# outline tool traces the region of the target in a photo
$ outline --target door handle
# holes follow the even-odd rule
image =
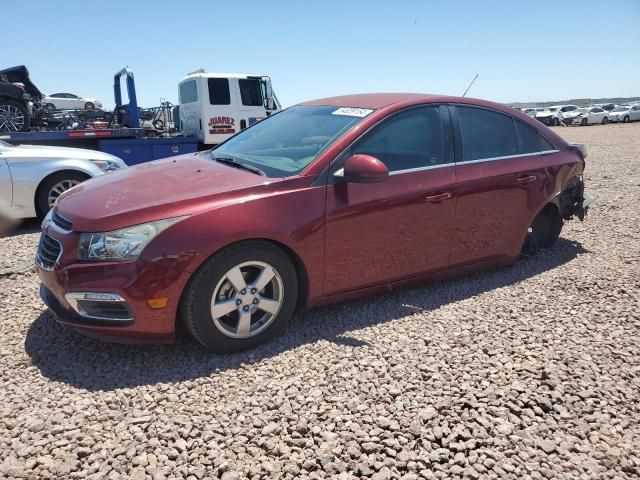
[[[437,203],[451,198],[453,193],[449,192],[443,192],[445,193],[441,193],[427,196],[425,200],[430,203]]]
[[[534,175],[530,175],[526,176],[522,176],[517,178],[517,183],[521,185],[525,185],[533,182],[537,180],[537,177]]]

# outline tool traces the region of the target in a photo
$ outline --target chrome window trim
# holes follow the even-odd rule
[[[487,162],[515,158],[527,157],[541,155],[546,155],[561,152],[557,149],[549,150],[529,153],[504,156],[494,157],[490,157],[472,160],[468,160],[455,163],[458,165],[469,164]]]
[[[135,319],[129,306],[125,299],[118,294],[107,292],[97,292],[70,292],[65,294],[64,297],[71,307],[82,317],[113,322],[129,322]],[[120,319],[90,315],[79,306],[78,301],[81,300],[86,300],[84,295],[90,295],[95,294],[111,295],[112,299],[90,299],[89,301],[97,302],[116,303],[123,303],[126,309],[129,311],[130,317]]]
[[[449,163],[441,164],[422,167],[418,167],[409,169],[398,170],[389,172],[389,176],[397,175],[399,174],[410,173],[435,169],[446,167],[455,166],[455,162],[451,162]]]

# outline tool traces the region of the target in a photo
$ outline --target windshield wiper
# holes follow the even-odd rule
[[[253,173],[263,176],[267,176],[265,172],[262,170],[246,163],[241,162],[232,158],[226,157],[216,157],[212,155],[212,159],[220,163],[231,166],[237,168],[244,169]]]

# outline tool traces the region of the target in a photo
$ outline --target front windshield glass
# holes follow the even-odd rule
[[[619,106],[615,108],[612,110],[615,112],[620,112],[628,110],[631,107],[625,106]]]
[[[262,121],[233,137],[212,151],[213,158],[230,158],[238,162],[245,163],[262,171],[269,177],[286,177],[298,174],[316,158],[320,153],[373,111],[369,109],[329,106],[302,105],[292,107]]]

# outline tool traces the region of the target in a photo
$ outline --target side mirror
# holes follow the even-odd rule
[[[349,157],[346,161],[344,167],[335,173],[334,176],[338,181],[354,183],[376,183],[385,181],[389,175],[388,168],[378,159],[370,155],[362,154],[356,154]]]

